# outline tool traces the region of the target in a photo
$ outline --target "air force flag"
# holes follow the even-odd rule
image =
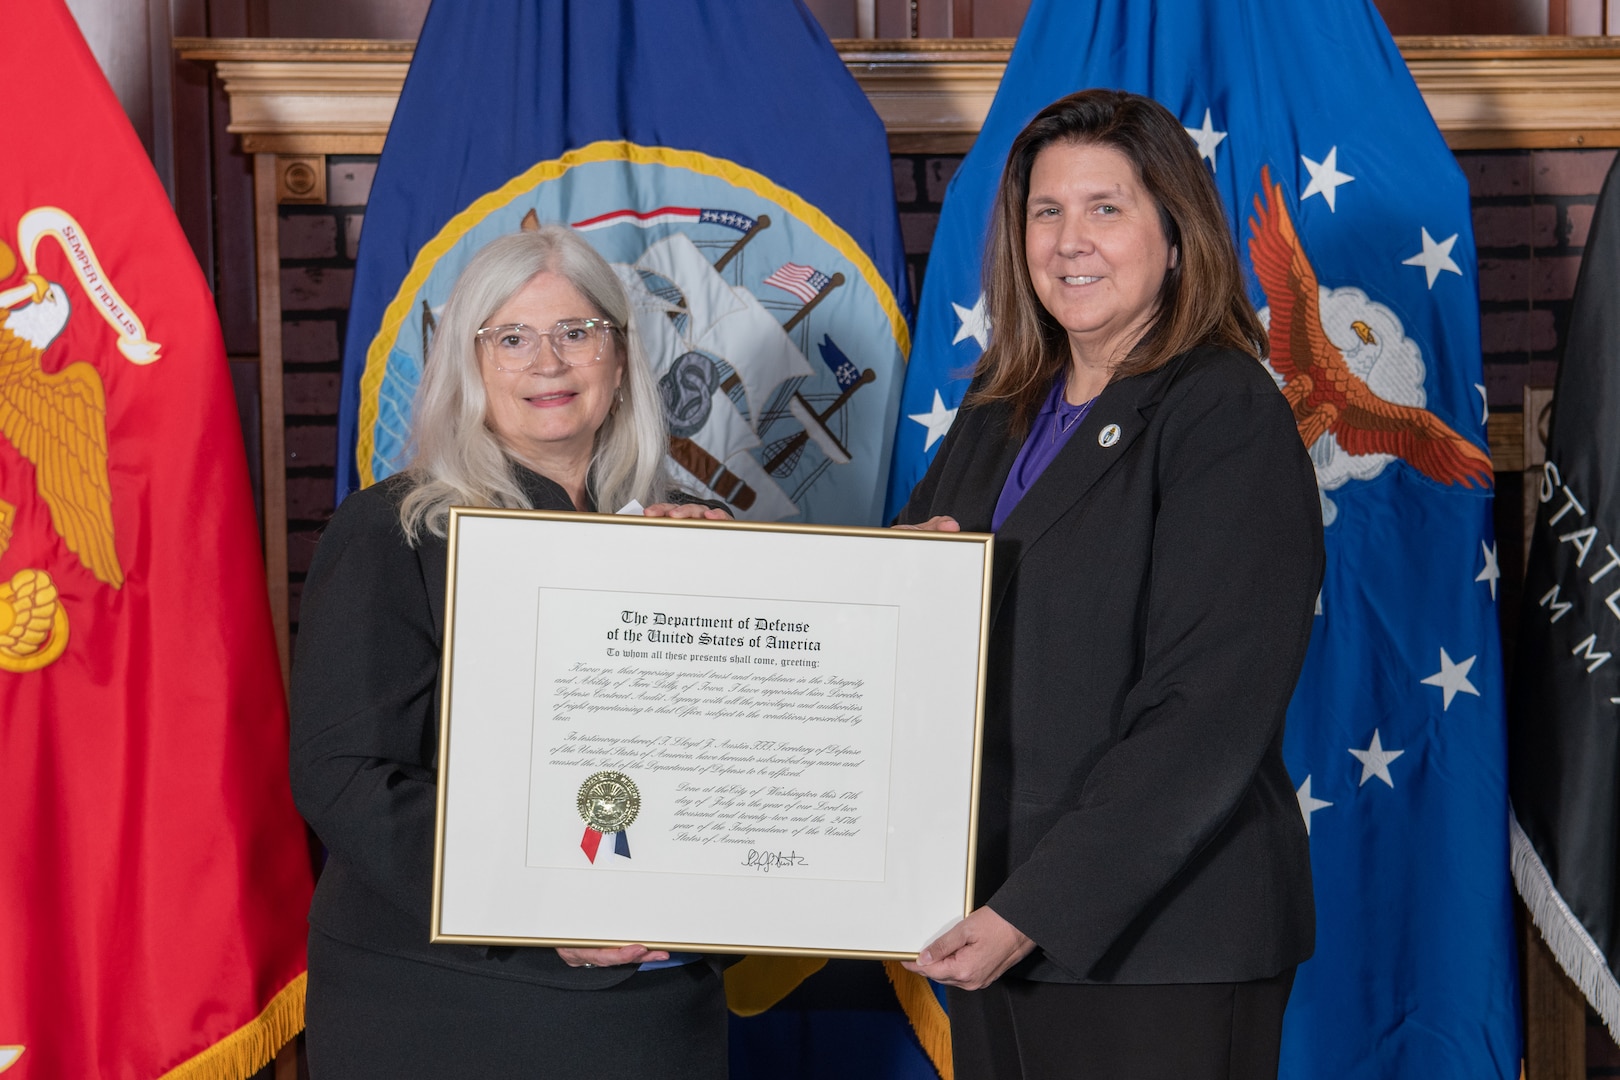
[[[628,290],[660,387],[671,434],[671,470],[683,487],[727,501],[739,518],[877,524],[909,334],[903,262],[884,127],[821,30],[797,0],[746,7],[695,0],[460,0],[431,8],[390,129],[367,213],[345,350],[338,496],[387,476],[402,464],[412,399],[439,309],[472,253],[497,235],[541,222],[571,223],[615,266]]]
[[[978,276],[990,203],[1012,138],[1042,106],[1081,87],[1114,87],[1151,95],[1179,116],[1216,182],[1272,342],[1269,368],[1290,402],[1318,472],[1329,560],[1310,652],[1289,714],[1285,753],[1311,839],[1318,917],[1316,956],[1299,970],[1285,1028],[1282,1075],[1293,1078],[1517,1077],[1520,1049],[1508,855],[1505,743],[1491,511],[1493,476],[1486,450],[1475,265],[1467,187],[1371,0],[1305,5],[1286,0],[1034,0],[981,136],[952,182],[931,254],[901,413],[887,510],[900,507],[956,414],[969,370],[996,329],[987,323]]]

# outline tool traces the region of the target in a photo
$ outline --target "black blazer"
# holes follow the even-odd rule
[[[1086,419],[997,532],[979,838],[978,897],[1040,946],[1013,974],[1044,981],[1144,983],[1224,982],[1266,978],[1308,958],[1315,943],[1308,838],[1281,754],[1285,710],[1305,655],[1324,562],[1318,490],[1289,408],[1261,363],[1231,350],[1198,349],[1151,373],[1117,380],[1104,390]],[[1010,409],[990,405],[963,409],[900,519],[910,523],[949,513],[967,530],[986,530],[1021,443],[1008,433]]]
[[[437,711],[447,553],[445,541],[428,533],[413,550],[399,526],[398,505],[409,485],[398,475],[346,498],[323,533],[303,589],[291,690],[291,779],[296,805],[329,852],[308,917],[315,928],[351,945],[456,969],[563,988],[604,988],[624,981],[636,966],[568,968],[554,950],[428,943],[436,800]],[[518,476],[536,509],[573,510],[573,503],[559,484],[521,469]]]

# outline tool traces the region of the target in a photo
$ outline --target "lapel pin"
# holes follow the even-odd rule
[[[1101,430],[1098,436],[1099,445],[1106,448],[1115,444],[1120,438],[1121,430],[1118,424],[1109,424]]]

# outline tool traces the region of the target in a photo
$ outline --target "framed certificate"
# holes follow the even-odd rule
[[[992,536],[525,511],[453,509],[450,516],[432,929],[434,941],[493,944],[608,946],[635,942],[675,951],[809,954],[877,958],[908,958],[971,909]]]

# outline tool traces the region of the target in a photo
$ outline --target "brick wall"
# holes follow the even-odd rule
[[[913,302],[919,297],[933,236],[937,226],[946,188],[963,159],[963,155],[945,155],[895,154],[892,158],[895,192]]]
[[[1612,149],[1503,152],[1461,152],[1457,158],[1469,180],[1479,261],[1482,342],[1488,400],[1493,411],[1521,408],[1523,386],[1552,386],[1577,274],[1598,191],[1616,154]]]
[[[328,157],[328,203],[321,205],[289,205],[281,207],[279,217],[283,338],[289,571],[290,575],[290,620],[296,633],[300,592],[321,527],[334,510],[341,357],[361,224],[376,166],[376,157]]]

